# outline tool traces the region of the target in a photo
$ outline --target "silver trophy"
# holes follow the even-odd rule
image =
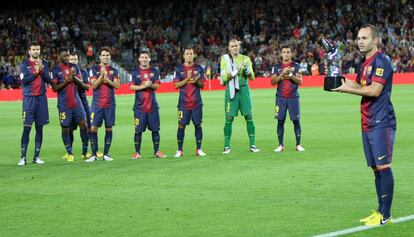
[[[344,79],[341,72],[341,60],[344,54],[345,45],[341,43],[337,45],[335,45],[330,41],[324,38],[321,41],[323,46],[327,52],[327,56],[326,57],[328,65],[327,66],[327,74],[324,79],[324,89],[325,91],[329,91],[342,85],[342,79]]]

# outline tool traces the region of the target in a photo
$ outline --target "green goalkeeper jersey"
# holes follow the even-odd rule
[[[237,56],[233,57],[234,62],[238,65],[242,65],[245,64],[245,67],[246,65],[248,70],[251,74],[251,80],[255,79],[254,78],[254,72],[252,67],[252,63],[249,57],[245,55],[239,54]],[[248,85],[247,78],[247,77],[241,70],[238,75],[239,82],[239,86],[244,86]],[[220,64],[220,68],[221,72],[226,72],[227,70],[227,62],[222,57]],[[228,82],[227,73],[222,73],[221,76],[222,81],[226,84],[227,90],[228,88]],[[237,68],[233,69],[236,70],[236,69]]]

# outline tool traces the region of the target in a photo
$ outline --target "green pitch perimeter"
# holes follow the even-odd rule
[[[0,236],[280,236],[310,236],[359,226],[358,220],[367,215],[376,207],[373,174],[366,166],[361,141],[359,105],[360,97],[349,95],[324,92],[321,88],[301,88],[302,143],[306,150],[303,154],[295,151],[293,126],[289,119],[285,125],[285,152],[277,154],[272,151],[276,146],[276,122],[274,118],[274,90],[253,90],[254,119],[256,126],[257,146],[263,151],[255,154],[249,152],[245,121],[240,117],[235,119],[232,141],[232,153],[228,156],[220,154],[223,148],[224,104],[223,91],[203,92],[204,106],[204,133],[203,150],[209,155],[205,158],[195,157],[194,127],[187,126],[184,147],[184,158],[172,159],[176,149],[176,105],[179,93],[157,95],[161,110],[161,150],[168,154],[169,158],[162,160],[153,159],[151,136],[147,131],[143,136],[142,160],[135,161],[129,160],[134,151],[132,109],[134,96],[117,96],[117,124],[114,128],[114,138],[110,153],[115,160],[111,162],[98,161],[88,165],[79,159],[81,149],[79,131],[75,134],[75,162],[69,164],[61,158],[64,152],[57,115],[56,100],[49,100],[51,123],[45,127],[41,157],[47,162],[43,165],[16,166],[20,155],[20,139],[22,130],[21,113],[21,102],[10,102],[0,103],[0,145]],[[414,160],[413,151],[414,85],[406,86],[394,86],[392,98],[398,119],[393,169],[396,182],[393,212],[395,218],[414,214]],[[405,222],[355,234],[352,236],[408,236],[414,232],[414,222]],[[33,128],[28,153],[30,159],[34,149],[34,132]],[[100,129],[100,147],[102,151],[103,133]]]

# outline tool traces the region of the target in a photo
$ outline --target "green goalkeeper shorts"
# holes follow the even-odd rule
[[[241,86],[239,91],[236,92],[233,100],[230,100],[230,95],[229,90],[230,89],[226,88],[225,95],[225,116],[228,117],[233,117],[238,116],[238,112],[240,109],[241,114],[244,116],[251,114],[252,106],[251,98],[250,95],[250,91],[248,87],[249,86]]]

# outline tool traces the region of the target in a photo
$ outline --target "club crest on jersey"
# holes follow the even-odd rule
[[[365,79],[361,79],[360,83],[361,85],[362,86],[366,86],[367,82]]]
[[[384,71],[385,70],[381,68],[377,68],[375,72],[375,75],[378,76],[383,76]]]
[[[149,75],[151,79],[152,78],[154,77],[154,73],[150,73]]]
[[[196,76],[197,76],[199,72],[196,70],[194,72],[193,70],[193,75]]]
[[[112,71],[111,69],[109,72],[109,76],[110,74],[112,76],[114,73],[113,69]]]
[[[69,74],[69,69],[66,69],[64,70],[66,74]]]

